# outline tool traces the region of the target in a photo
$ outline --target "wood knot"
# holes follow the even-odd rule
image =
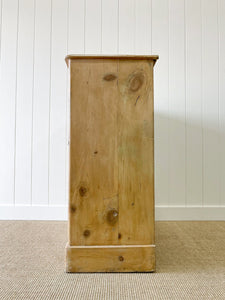
[[[70,208],[71,213],[75,213],[76,210],[76,206],[75,205],[71,205]]]
[[[106,81],[112,81],[116,79],[118,77],[116,75],[112,74],[107,74],[102,78]]]
[[[113,225],[117,222],[118,218],[118,211],[115,209],[110,209],[112,210],[108,211],[107,216],[107,222],[112,225]]]
[[[144,75],[142,73],[138,73],[138,74],[133,75],[130,81],[129,87],[130,91],[135,92],[139,90],[143,84],[144,82]]]
[[[99,151],[94,151],[94,154],[97,154],[98,152]]]
[[[118,233],[118,239],[121,239],[122,236],[121,233]]]
[[[86,237],[90,236],[90,230],[85,230],[83,233],[84,236]]]
[[[81,197],[84,197],[85,196],[87,192],[87,188],[85,186],[81,186],[79,189],[79,193]]]
[[[120,256],[118,257],[119,261],[124,261],[124,257],[122,256]]]

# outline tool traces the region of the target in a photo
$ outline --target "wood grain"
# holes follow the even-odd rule
[[[95,255],[98,262],[103,252],[92,247],[98,245],[105,246],[104,257],[97,268],[98,263],[91,266],[89,271],[102,271],[101,263],[105,260],[105,270],[112,270],[109,257],[111,252],[106,247],[132,245],[154,245],[154,147],[153,74],[154,58],[139,59],[108,57],[86,57],[74,56],[69,58],[70,73],[71,109],[70,144],[70,189],[69,212],[69,246],[74,247],[72,253],[72,260],[84,260],[81,264],[81,270],[85,270],[84,263],[86,255],[90,258],[91,265]],[[123,268],[120,263],[114,270],[132,270],[137,269],[136,262],[132,268],[130,263]],[[129,252],[128,256],[132,259],[136,250],[130,253],[125,246],[123,253]],[[139,270],[147,271],[139,266]],[[147,264],[146,269],[152,269]],[[89,246],[87,253],[85,246]]]
[[[67,244],[66,251],[67,258],[66,263],[66,271],[69,272],[150,272],[155,271],[155,248],[147,245],[139,246],[111,246],[106,247],[96,246],[83,247],[75,246],[72,247]]]
[[[66,56],[65,60],[68,66],[68,62],[72,60],[85,59],[118,59],[127,60],[125,59],[134,60],[153,60],[154,64],[159,57],[158,55],[93,55],[95,54],[89,55],[91,54],[83,55],[76,54],[72,55],[71,54]]]
[[[117,80],[109,80],[109,72],[117,77],[117,63],[105,62],[99,60],[97,62],[90,59],[87,61],[80,61],[72,62],[71,69],[71,118],[70,183],[70,212],[71,216],[70,220],[72,224],[70,232],[70,245],[77,245],[112,244],[117,243],[117,223],[113,219],[117,220],[116,212],[118,208],[117,150],[117,103],[118,99],[117,94]],[[83,233],[87,230],[90,232],[88,236]]]
[[[120,244],[150,244],[154,243],[154,155],[154,143],[153,139],[154,135],[153,120],[153,79],[152,75],[153,65],[153,61],[134,61],[126,60],[119,63],[119,92],[118,115],[118,149],[119,171],[118,175],[119,211],[119,232],[121,235]]]

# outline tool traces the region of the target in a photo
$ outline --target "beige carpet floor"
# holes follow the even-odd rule
[[[67,222],[47,221],[0,221],[0,299],[121,299],[221,299],[225,299],[225,222],[156,222],[157,268],[157,273],[93,273],[69,274],[65,273],[65,252],[64,248],[67,241]]]

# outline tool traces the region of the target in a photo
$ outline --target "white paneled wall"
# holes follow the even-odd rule
[[[69,112],[67,68],[63,58],[68,54],[158,54],[160,58],[155,67],[155,180],[156,214],[157,219],[192,219],[225,220],[225,0],[0,0],[0,219],[66,219],[68,196],[68,144]]]

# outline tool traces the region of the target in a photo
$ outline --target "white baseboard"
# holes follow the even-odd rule
[[[206,206],[202,207],[196,206],[190,206],[186,207],[182,206],[169,206],[171,207],[163,206],[157,206],[155,210],[155,214],[156,220],[168,221],[177,220],[186,221],[184,220],[191,221],[202,221],[206,220],[211,221],[225,221],[225,206]]]
[[[58,206],[36,205],[19,205],[13,206],[5,205],[1,205],[0,208],[0,220],[67,220],[68,218],[68,210],[67,206]]]
[[[14,206],[12,205],[0,205],[0,220],[67,220],[68,216],[68,210],[67,206],[55,206],[35,205],[31,206],[19,205]],[[192,206],[187,207],[171,206],[170,207],[164,206],[156,206],[155,212],[156,220],[161,221],[167,221],[178,220],[182,221],[187,220],[197,220],[201,221],[203,220],[216,221],[220,220],[225,221],[225,206],[218,206],[196,207]]]

